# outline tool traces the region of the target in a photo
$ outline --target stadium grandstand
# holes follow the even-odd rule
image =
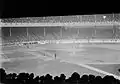
[[[59,59],[62,61],[60,62],[65,62],[75,64],[94,71],[107,75],[111,75],[119,79],[120,79],[118,75],[119,74],[115,75],[113,73],[98,69],[97,68],[86,65],[86,64],[95,63],[113,64],[118,63],[120,62],[120,58],[119,53],[120,47],[117,45],[112,45],[115,44],[119,44],[120,42],[120,14],[100,14],[96,15],[86,15],[66,16],[57,16],[51,17],[53,16],[47,17],[35,17],[29,18],[31,17],[23,18],[11,18],[1,19],[1,31],[2,47],[2,51],[1,55],[5,56],[9,58],[13,61],[19,59],[19,60],[34,59],[39,58],[46,61],[47,60],[51,60],[52,56],[52,60],[55,55],[57,57],[54,59]],[[95,44],[103,44],[101,45],[93,45]],[[110,50],[112,49],[116,49],[114,51]],[[100,48],[94,48],[92,47],[97,47],[96,46]],[[19,58],[22,56],[23,54],[23,58]],[[15,54],[15,56],[10,54]],[[45,44],[46,45],[41,45],[41,44]],[[105,45],[105,44],[109,44],[110,45]],[[91,50],[90,46],[92,46]],[[107,50],[109,47],[109,51]],[[91,45],[88,44],[93,44]]]
[[[3,19],[1,20],[2,30],[1,28],[2,34],[2,38],[4,38],[3,43],[9,43],[26,42],[40,41],[50,40],[57,40],[80,39],[97,39],[97,41],[96,40],[88,41],[86,42],[101,42],[99,39],[104,39],[102,42],[115,42],[113,39],[117,39],[120,38],[119,36],[120,32],[119,33],[120,23],[120,14],[101,14],[97,15],[85,15],[67,16],[63,16],[45,17],[37,17],[29,18],[31,17],[25,18],[11,18]],[[8,36],[3,35],[5,30],[8,34]],[[119,41],[120,40],[115,41],[118,43]],[[108,40],[104,41],[106,39]],[[54,41],[49,41],[52,42]],[[18,32],[20,33],[17,33]],[[5,40],[6,39],[8,40]],[[112,41],[111,40],[112,38]]]

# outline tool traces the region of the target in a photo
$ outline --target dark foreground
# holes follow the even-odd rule
[[[7,74],[3,68],[0,68],[0,70],[1,78],[0,83],[5,84],[120,84],[120,80],[113,77],[114,76],[107,75],[103,77],[99,76],[97,76],[90,74],[89,75],[85,74],[81,76],[80,74],[76,72],[72,73],[70,77],[69,78],[65,78],[67,77],[62,73],[61,72],[60,76],[54,76],[54,77],[48,73],[48,74],[40,76],[35,76],[34,73],[30,73],[22,72],[18,74],[14,73]]]

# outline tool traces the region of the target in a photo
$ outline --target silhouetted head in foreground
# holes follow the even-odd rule
[[[120,80],[114,78],[113,76],[107,75],[102,78],[101,76],[96,76],[91,74],[87,75],[85,74],[80,77],[79,73],[76,72],[72,73],[72,74],[67,80],[66,77],[63,73],[61,75],[60,73],[60,78],[59,76],[55,76],[53,80],[53,76],[49,74],[47,74],[44,76],[45,75],[40,76],[36,76],[35,78],[34,73],[29,73],[23,72],[18,74],[18,75],[15,73],[11,73],[7,74],[5,71],[5,69],[1,68],[0,69],[0,84],[2,83],[3,84],[120,84]]]

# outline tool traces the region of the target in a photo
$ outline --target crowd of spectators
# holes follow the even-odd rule
[[[83,22],[81,23],[88,22],[96,22],[94,21],[99,22],[105,22],[118,21],[119,22],[120,21],[119,17],[120,19],[120,14],[103,14],[99,15],[96,15],[96,18],[95,15],[81,15],[67,16],[61,16],[47,17],[35,17],[29,18],[31,17],[23,18],[10,18],[2,19],[1,22],[6,23],[57,23],[55,22],[60,23],[71,22],[69,23],[76,22]],[[102,17],[105,16],[106,16],[106,18]]]
[[[48,74],[40,76],[36,76],[32,73],[30,73],[22,72],[18,74],[14,73],[11,73],[7,74],[4,68],[0,68],[0,84],[120,84],[120,80],[113,77],[114,76],[107,75],[103,77],[99,76],[97,76],[90,74],[89,75],[85,74],[81,76],[80,75],[80,74],[76,72],[72,73],[72,75],[70,77],[66,78],[67,77],[63,74],[60,74],[60,76],[55,76],[53,77],[52,75]]]

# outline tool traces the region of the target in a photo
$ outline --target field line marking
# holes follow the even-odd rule
[[[91,70],[101,73],[106,75],[110,75],[114,77],[115,78],[120,80],[120,76],[115,75],[111,73],[104,71],[100,69],[95,68],[85,64],[79,63],[75,63],[68,61],[63,60],[60,62],[66,62],[76,64],[82,66],[80,67],[84,67]]]
[[[83,67],[87,68],[94,71],[107,75],[111,75],[115,77],[115,78],[120,80],[120,76],[115,75],[111,73],[104,71],[100,69],[95,68],[85,64],[77,64]]]

